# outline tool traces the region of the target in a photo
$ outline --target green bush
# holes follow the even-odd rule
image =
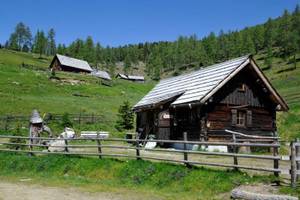
[[[118,115],[118,118],[115,125],[116,129],[120,131],[124,130],[128,130],[133,129],[134,125],[133,126],[134,118],[134,114],[132,109],[128,101],[127,100],[122,103],[124,104],[119,107]]]
[[[26,140],[25,139],[15,138],[10,138],[9,141],[9,143],[19,143],[17,144],[7,145],[6,144],[7,148],[16,150],[25,149],[26,146],[21,144],[26,144]],[[16,131],[13,131],[12,134],[14,136],[21,136],[21,134],[20,125],[17,125]]]
[[[64,127],[73,127],[73,124],[69,117],[69,115],[67,112],[63,114],[62,119],[62,124],[60,124]]]

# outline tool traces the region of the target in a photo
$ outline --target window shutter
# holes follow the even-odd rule
[[[247,126],[250,127],[252,126],[252,111],[251,110],[247,110],[247,120],[246,118],[247,122]]]
[[[231,111],[232,115],[232,125],[235,126],[236,126],[237,122],[237,110],[236,109],[232,109]]]

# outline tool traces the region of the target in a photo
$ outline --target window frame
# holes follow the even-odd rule
[[[238,92],[245,92],[246,90],[246,85],[244,83],[240,83],[242,84],[239,84],[238,88]]]
[[[236,122],[236,126],[241,127],[246,127],[246,121],[247,123],[246,119],[247,121],[246,115],[246,111],[244,110],[237,110]]]

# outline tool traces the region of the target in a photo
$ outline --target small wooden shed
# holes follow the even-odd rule
[[[116,78],[122,79],[135,82],[143,83],[145,82],[145,78],[142,76],[133,75],[129,75],[118,73],[116,76]]]
[[[80,73],[78,72],[90,73],[93,71],[87,61],[82,60],[58,54],[56,54],[53,59],[49,67],[52,70],[66,71],[71,72],[75,72]]]
[[[110,81],[112,80],[111,77],[108,72],[99,70],[97,70],[96,69],[92,71],[91,74],[93,76],[100,78],[104,80]]]
[[[189,140],[222,140],[231,139],[232,135],[228,134],[225,129],[239,131],[247,134],[269,136],[276,136],[276,111],[288,111],[288,106],[271,84],[252,58],[253,57],[248,55],[221,63],[206,67],[194,72],[162,80],[145,96],[133,107],[137,117],[136,124],[137,130],[143,138],[150,134],[154,134],[159,139],[182,139],[183,132],[187,132]]]

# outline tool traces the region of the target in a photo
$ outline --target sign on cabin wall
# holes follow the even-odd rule
[[[158,126],[161,127],[170,127],[170,123],[171,115],[170,116],[169,111],[163,111],[159,113],[158,118],[159,119],[158,122]]]

